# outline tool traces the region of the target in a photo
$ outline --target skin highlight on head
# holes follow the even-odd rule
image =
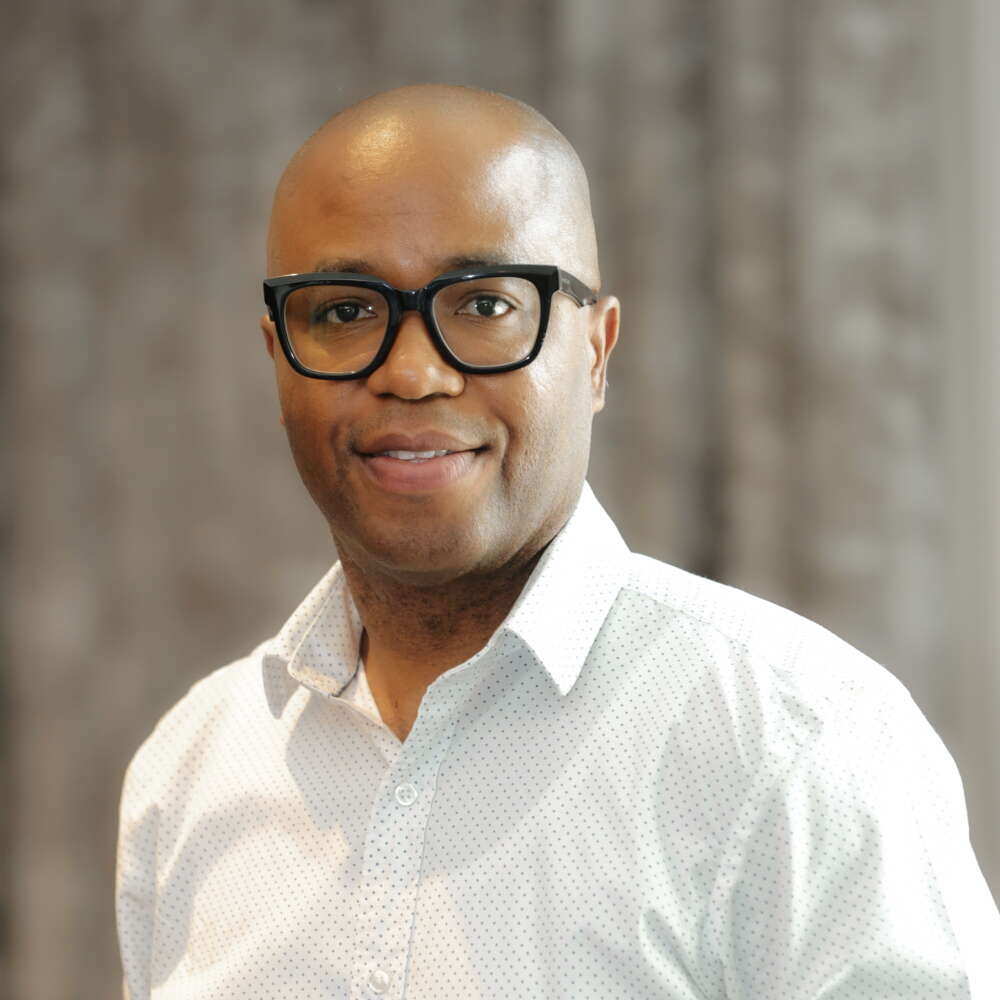
[[[261,318],[265,343],[275,365],[282,419],[300,476],[327,521],[366,631],[363,646],[369,681],[386,723],[404,739],[428,683],[481,648],[511,608],[540,554],[573,511],[587,470],[592,416],[603,404],[605,365],[617,336],[619,308],[612,296],[584,308],[556,294],[541,354],[524,369],[489,375],[464,375],[440,358],[418,313],[404,313],[396,342],[383,365],[366,378],[335,383],[301,376],[287,364],[268,317]],[[402,289],[421,287],[460,258],[512,264],[557,264],[596,289],[600,278],[585,173],[572,147],[541,115],[511,98],[467,88],[426,85],[382,93],[341,112],[322,126],[292,159],[276,190],[268,238],[269,275],[332,269],[371,274]],[[392,491],[372,477],[366,456],[397,435],[442,435],[470,450],[469,471],[454,483],[425,493]]]
[[[426,158],[445,158],[462,153],[486,159],[484,196],[511,183],[520,183],[527,217],[524,221],[535,241],[544,241],[549,253],[596,291],[601,287],[596,236],[585,169],[572,145],[545,117],[526,104],[506,96],[469,87],[426,84],[399,88],[374,95],[332,116],[303,143],[290,160],[276,187],[267,242],[268,274],[293,273],[281,258],[281,241],[275,225],[288,202],[317,196],[309,183],[322,180],[315,170],[329,171],[332,157],[340,157],[340,179],[346,186],[359,181],[375,185],[411,164],[426,168]]]

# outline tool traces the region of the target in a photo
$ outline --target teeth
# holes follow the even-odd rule
[[[387,451],[379,454],[408,461],[417,460],[425,460],[446,455],[452,453],[446,450],[418,452],[398,450],[396,451]]]

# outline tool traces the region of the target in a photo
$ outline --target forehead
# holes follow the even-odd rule
[[[373,265],[369,270],[392,281],[427,280],[455,259],[469,258],[522,263],[557,263],[564,256],[565,226],[560,224],[550,170],[542,153],[513,135],[488,129],[457,130],[453,124],[437,122],[418,133],[408,125],[386,123],[357,135],[334,136],[309,152],[284,190],[276,197],[269,243],[269,271],[274,274],[313,270],[322,262],[359,260]]]

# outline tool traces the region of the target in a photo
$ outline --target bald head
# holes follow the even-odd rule
[[[327,225],[358,234],[368,231],[374,240],[391,235],[401,262],[459,256],[482,249],[512,262],[558,264],[597,289],[600,283],[597,248],[585,170],[571,144],[546,118],[521,101],[496,93],[468,87],[428,84],[385,91],[340,111],[321,126],[294,155],[280,179],[274,198],[267,252],[270,275],[310,270],[309,263],[294,258],[303,226]],[[428,240],[441,237],[448,227],[426,223],[443,219],[451,211],[457,220],[451,246],[430,246]],[[363,247],[357,239],[356,258],[371,263],[386,246]],[[488,237],[505,239],[508,246],[475,247],[478,238]],[[497,222],[505,215],[507,232],[500,234]],[[483,222],[478,234],[469,222],[478,218]]]
[[[515,280],[477,278],[461,299],[440,295],[416,309],[407,297],[397,309],[353,279],[308,282],[331,290],[305,302],[306,321],[297,325],[307,350],[347,353],[361,365],[341,379],[312,378],[291,349],[286,310],[261,316],[261,331],[275,366],[283,421],[302,479],[327,519],[353,591],[372,579],[376,604],[400,586],[426,588],[475,580],[476,607],[483,579],[491,593],[502,593],[506,577],[521,581],[529,565],[567,519],[579,497],[588,464],[592,417],[603,405],[606,362],[618,336],[619,306],[616,297],[552,293],[544,303]],[[385,92],[346,109],[325,123],[296,154],[277,186],[268,239],[268,270],[272,276],[321,272],[372,276],[401,290],[422,289],[446,271],[530,265],[562,268],[595,289],[600,285],[586,174],[567,140],[536,111],[508,97],[464,87],[420,86]],[[475,344],[509,345],[538,321],[532,352],[507,371],[469,372],[453,363],[434,304],[440,302],[452,331],[459,320]],[[408,459],[406,452],[442,451],[447,453]]]

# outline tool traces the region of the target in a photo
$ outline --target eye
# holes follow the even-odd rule
[[[325,303],[315,309],[312,318],[313,323],[327,323],[332,325],[352,323],[363,319],[375,317],[376,313],[374,308],[370,304],[355,300],[339,300]]]
[[[468,300],[462,307],[457,310],[458,314],[473,315],[485,318],[495,318],[509,313],[514,307],[504,299],[496,295],[478,294]]]

